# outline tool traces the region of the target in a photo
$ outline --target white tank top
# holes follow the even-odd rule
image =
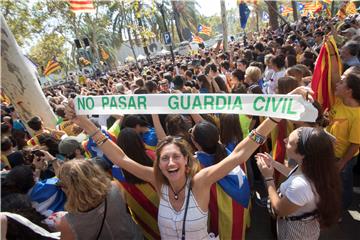
[[[162,239],[173,240],[181,239],[182,231],[183,221],[185,210],[186,200],[188,192],[188,183],[185,189],[185,199],[180,211],[177,212],[171,205],[169,199],[169,188],[167,185],[163,184],[161,188],[162,197],[160,198],[160,202],[158,214],[158,223],[161,236]],[[208,212],[203,212],[198,205],[191,190],[185,226],[185,239],[195,239],[199,240],[204,239],[210,239],[207,231],[208,216]]]

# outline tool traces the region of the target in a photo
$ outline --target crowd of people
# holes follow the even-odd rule
[[[220,41],[214,48],[202,48],[188,56],[175,56],[175,62],[165,56],[149,60],[141,65],[129,64],[96,78],[90,78],[42,89],[58,120],[56,128],[50,130],[38,115],[23,123],[5,93],[1,91],[1,235],[8,239],[244,239],[251,222],[251,212],[259,185],[265,190],[266,196],[255,201],[267,207],[275,227],[273,237],[280,239],[318,239],[322,229],[339,223],[352,202],[353,186],[353,170],[358,161],[360,142],[360,15],[353,15],[341,20],[337,18],[305,17],[291,24],[284,24],[276,30],[265,29],[257,34],[247,34],[246,38],[230,42],[225,52]],[[315,123],[237,114],[220,114],[124,115],[120,112],[115,115],[75,115],[73,99],[78,95],[156,94],[196,93],[261,94],[300,94],[319,111]],[[329,83],[334,104],[327,110],[313,97],[319,95],[310,88],[322,48],[326,48],[331,66]]]

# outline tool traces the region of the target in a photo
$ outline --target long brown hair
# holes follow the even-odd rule
[[[317,204],[317,208],[320,218],[320,222],[322,226],[327,227],[336,222],[340,216],[341,206],[341,186],[339,174],[335,165],[336,159],[332,142],[328,134],[322,129],[315,127],[304,144],[301,140],[300,141],[303,128],[299,128],[298,132],[299,136],[299,140],[297,146],[297,152],[304,156],[302,166],[302,171],[307,178],[313,183],[319,196],[319,201]]]
[[[235,114],[221,114],[220,117],[220,139],[221,141],[225,146],[234,141],[236,144],[240,142],[243,138],[243,134],[241,130],[240,123],[239,115]]]
[[[192,154],[189,150],[189,145],[186,140],[180,137],[167,136],[163,140],[159,142],[156,151],[156,159],[154,163],[154,171],[156,186],[157,190],[160,191],[162,185],[165,184],[169,185],[169,181],[168,180],[162,173],[159,167],[159,163],[162,150],[164,147],[170,144],[173,144],[179,147],[180,151],[183,156],[188,158],[187,169],[186,174],[188,178],[192,179],[192,178],[200,169],[200,165],[197,159],[194,158]]]

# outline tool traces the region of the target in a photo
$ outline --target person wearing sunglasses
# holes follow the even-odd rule
[[[199,164],[188,150],[187,143],[181,138],[177,138],[169,136],[159,142],[156,151],[156,157],[153,167],[144,166],[138,163],[126,155],[122,149],[115,143],[111,141],[85,116],[76,115],[73,101],[69,101],[66,110],[67,116],[92,136],[98,146],[112,162],[141,179],[153,185],[159,195],[160,200],[158,216],[158,222],[161,238],[166,239],[207,239],[210,237],[207,229],[210,195],[210,189],[212,185],[224,177],[237,166],[245,162],[259,146],[266,141],[266,137],[276,125],[280,119],[268,118],[237,145],[232,153],[216,164],[200,170]],[[306,95],[307,88],[298,88],[291,93]]]

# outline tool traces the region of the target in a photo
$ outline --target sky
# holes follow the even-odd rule
[[[198,1],[199,7],[200,13],[201,13],[206,16],[211,16],[217,14],[215,15],[220,15],[220,0],[196,0],[197,3]],[[227,10],[228,9],[235,8],[237,5],[237,1],[235,0],[225,0],[225,5]]]

